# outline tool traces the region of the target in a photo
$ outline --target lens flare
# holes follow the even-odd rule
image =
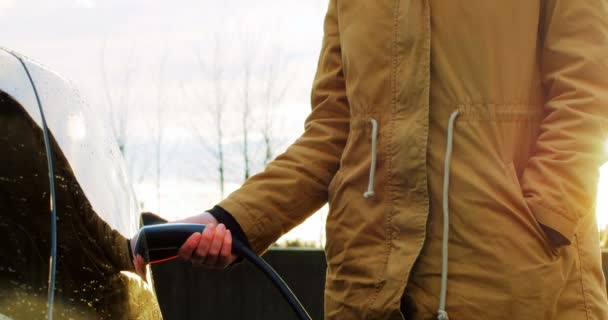
[[[599,229],[604,231],[608,223],[608,162],[600,168],[600,177],[598,187],[597,199],[596,210],[596,215]]]

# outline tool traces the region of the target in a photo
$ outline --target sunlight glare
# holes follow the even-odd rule
[[[85,121],[84,116],[80,113],[70,113],[67,118],[67,132],[69,137],[75,141],[73,142],[79,142],[85,139],[87,133]]]
[[[598,226],[598,230],[604,230],[608,224],[608,162],[600,168],[600,175],[597,194],[596,214]],[[608,141],[606,141],[605,148],[605,152],[608,153]]]

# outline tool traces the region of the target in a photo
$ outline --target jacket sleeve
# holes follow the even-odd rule
[[[527,202],[539,223],[559,233],[561,239],[554,245],[566,245],[571,243],[581,218],[593,213],[598,177],[598,168],[606,159],[605,142],[607,137],[608,101],[608,2],[604,0],[575,1],[571,0],[547,0],[541,14],[541,31],[542,50],[541,54],[542,80],[546,98],[543,117],[534,155],[529,161],[522,177],[522,189]]]
[[[349,132],[349,105],[346,97],[338,27],[336,0],[330,0],[324,24],[324,34],[320,56],[311,94],[312,109],[305,123],[305,132],[287,150],[268,165],[263,172],[252,177],[240,188],[219,204],[235,218],[245,233],[254,251],[261,253],[282,235],[319,209],[327,200],[327,188],[338,168],[340,159]]]

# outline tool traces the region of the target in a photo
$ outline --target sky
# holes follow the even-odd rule
[[[223,66],[223,87],[226,97],[224,136],[227,156],[227,192],[236,189],[242,182],[241,122],[238,108],[245,61],[252,61],[251,89],[254,103],[261,101],[270,66],[276,69],[277,86],[284,94],[272,111],[274,157],[303,131],[303,122],[310,109],[310,90],[321,44],[322,24],[328,0],[224,0],[220,1],[198,0],[159,1],[155,0],[0,0],[0,46],[14,50],[47,66],[71,81],[93,107],[110,121],[126,117],[126,163],[131,172],[135,191],[143,209],[157,212],[169,219],[175,219],[201,212],[211,207],[220,200],[214,152],[209,150],[215,141],[214,123],[207,105],[213,92],[210,71],[215,61]],[[263,169],[263,160],[259,121],[265,116],[261,106],[254,105],[250,131],[252,165],[254,172]],[[323,215],[317,214],[284,238],[299,238],[306,241],[322,242]],[[160,205],[156,193],[156,157],[154,152],[157,112],[160,107],[163,124],[160,189]]]
[[[126,159],[138,198],[144,209],[159,213],[169,219],[185,217],[211,207],[220,200],[215,153],[212,149],[215,140],[214,121],[207,106],[212,102],[213,86],[210,75],[214,62],[222,66],[222,89],[226,97],[225,124],[224,128],[227,158],[227,191],[235,190],[242,182],[241,122],[239,118],[239,105],[243,84],[243,70],[247,61],[252,61],[251,84],[255,105],[251,121],[252,166],[255,173],[263,168],[260,124],[266,112],[260,107],[269,68],[273,66],[277,71],[277,86],[285,90],[279,104],[272,112],[274,156],[303,132],[303,122],[309,110],[310,89],[316,66],[322,35],[322,23],[328,0],[183,0],[169,1],[147,0],[0,0],[0,45],[19,52],[45,65],[71,80],[93,106],[109,121],[116,120],[117,115],[126,119]],[[299,238],[306,241],[323,242],[325,208],[281,240]],[[163,129],[160,182],[160,203],[157,196],[155,144],[159,141],[151,139],[159,129],[155,125],[159,108]],[[608,203],[605,195],[608,191],[608,166],[604,166],[597,211],[605,214],[598,219],[601,226],[608,226]]]

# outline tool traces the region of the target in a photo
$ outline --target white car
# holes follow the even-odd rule
[[[140,212],[125,170],[122,156],[100,109],[89,105],[67,81],[48,69],[20,55],[5,49],[0,50],[0,319],[39,319],[44,318],[71,319],[156,319],[161,317],[156,298],[149,285],[134,274],[127,239],[139,229]],[[52,310],[50,318],[47,310]]]

